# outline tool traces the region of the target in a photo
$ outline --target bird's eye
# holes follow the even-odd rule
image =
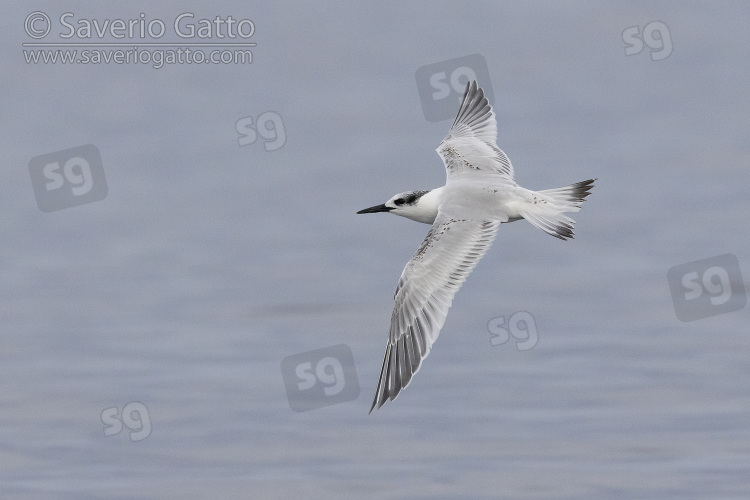
[[[395,204],[401,206],[399,205],[403,205],[405,201],[403,198],[399,198],[394,201]]]

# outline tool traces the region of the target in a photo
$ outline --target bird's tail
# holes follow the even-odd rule
[[[537,227],[551,235],[561,239],[573,238],[574,234],[573,229],[575,222],[564,214],[564,212],[579,212],[581,204],[590,193],[596,179],[591,179],[562,187],[539,191],[542,203],[537,203],[521,213],[524,218]]]

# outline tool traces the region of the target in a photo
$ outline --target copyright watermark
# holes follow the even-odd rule
[[[131,18],[90,18],[66,11],[58,16],[51,16],[41,10],[28,13],[24,21],[24,30],[30,41],[22,43],[24,58],[27,64],[150,64],[157,70],[167,64],[251,64],[253,60],[253,49],[257,44],[252,41],[256,28],[254,22],[247,18],[236,18],[231,15],[206,18],[197,18],[192,12],[183,12],[169,19],[150,18],[144,11]]]
[[[48,35],[51,29],[51,20],[46,14],[40,11],[36,11],[29,14],[26,18],[24,27],[27,35],[34,39],[42,39]]]
[[[312,351],[291,355],[284,358],[281,363],[282,374],[290,407],[294,412],[303,412],[354,400],[360,395],[360,387],[351,349],[346,344],[339,344]]]
[[[282,118],[279,114],[273,111],[267,111],[258,115],[255,121],[252,116],[248,116],[238,119],[235,124],[235,128],[238,135],[238,143],[240,147],[251,145],[257,141],[259,136],[262,140],[265,151],[275,151],[283,147],[286,142],[286,134]]]
[[[121,411],[118,406],[103,409],[100,416],[102,424],[104,425],[104,435],[107,437],[118,435],[126,428],[131,442],[141,441],[151,435],[152,429],[151,420],[148,409],[144,403],[138,401],[134,401],[123,406]]]
[[[490,342],[492,346],[495,346],[507,343],[512,337],[518,351],[524,351],[532,349],[538,343],[538,334],[535,319],[529,312],[524,311],[520,311],[510,315],[506,323],[505,316],[496,317],[491,319],[488,323],[487,327],[490,334]]]
[[[626,56],[630,56],[640,54],[645,48],[649,49],[650,57],[652,61],[656,61],[665,59],[671,55],[673,50],[672,37],[668,26],[663,22],[658,20],[647,23],[642,29],[637,25],[626,28],[621,34],[623,42],[625,43],[625,52]]]
[[[668,270],[667,277],[677,318],[681,321],[688,322],[713,316],[741,310],[746,306],[747,302],[746,292],[741,273],[739,261],[734,254],[724,254],[674,266]]]
[[[119,40],[126,39],[131,41],[138,40],[142,41],[160,39],[169,32],[182,39],[191,40],[195,38],[202,39],[249,39],[255,34],[255,25],[251,19],[236,19],[232,16],[196,19],[193,13],[185,12],[178,15],[172,20],[166,22],[159,18],[149,19],[143,11],[137,17],[129,19],[114,18],[116,19],[77,18],[73,12],[65,12],[58,17],[55,22],[43,11],[35,11],[27,15],[24,25],[27,36],[37,40],[46,38],[55,26],[59,38],[64,40],[75,39],[84,40],[113,38]]]
[[[34,157],[30,160],[28,167],[38,207],[42,212],[50,212],[102,200],[107,196],[108,190],[100,152],[94,144],[87,144]]]
[[[449,119],[454,119],[457,107],[461,102],[468,82],[475,80],[481,85],[489,102],[494,104],[494,97],[486,60],[481,54],[473,54],[445,61],[428,64],[417,69],[415,76],[425,118],[432,122],[436,122]]]

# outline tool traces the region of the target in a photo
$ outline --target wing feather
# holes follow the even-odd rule
[[[459,220],[439,212],[435,221],[422,244],[403,271],[396,292],[389,337],[372,409],[382,406],[386,401],[395,399],[401,390],[408,385],[436,340],[443,325],[455,294],[491,245],[496,235],[499,222],[493,221]]]
[[[438,153],[444,162],[449,179],[453,176],[468,172],[479,173],[495,176],[500,176],[504,181],[515,185],[513,167],[507,155],[497,147],[497,124],[494,111],[485,96],[482,89],[477,86],[477,81],[468,83],[461,105],[449,133],[437,148]]]

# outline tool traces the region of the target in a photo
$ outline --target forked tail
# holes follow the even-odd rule
[[[568,212],[579,212],[581,204],[590,193],[596,179],[591,179],[562,187],[537,192],[542,196],[542,203],[538,203],[519,213],[529,222],[551,235],[561,239],[573,238],[574,234],[573,230],[575,222],[563,213]]]

